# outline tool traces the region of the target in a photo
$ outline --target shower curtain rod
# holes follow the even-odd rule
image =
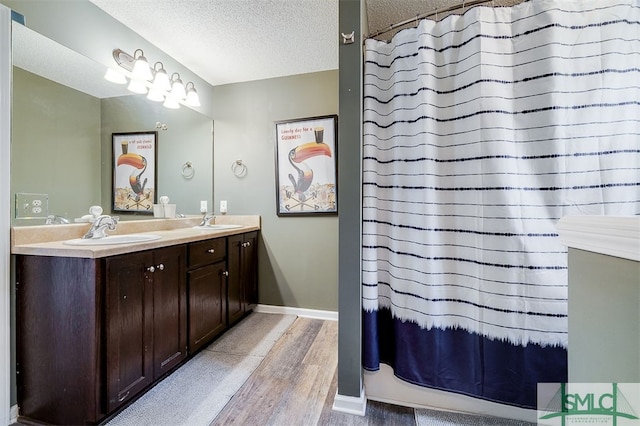
[[[493,0],[472,0],[468,1],[463,1],[451,6],[416,15],[416,17],[391,25],[385,29],[379,30],[366,36],[365,39],[373,38],[413,22],[435,15],[437,16],[438,14],[443,13],[454,11],[462,8],[471,7],[484,3],[493,3]]]

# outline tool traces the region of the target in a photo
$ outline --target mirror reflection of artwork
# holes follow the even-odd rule
[[[156,175],[155,161],[157,149],[157,132],[140,132],[136,133],[113,133],[113,157],[114,161],[113,176],[113,210],[123,212],[152,214],[152,208],[156,200],[156,193],[155,189]]]
[[[336,173],[336,130],[337,116],[327,116],[291,121],[276,122],[277,151],[277,179],[278,215],[331,214],[337,214]]]

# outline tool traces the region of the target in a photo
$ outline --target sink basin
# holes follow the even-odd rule
[[[195,229],[206,230],[218,230],[235,229],[243,227],[243,225],[229,224],[209,224],[211,225],[201,226],[196,226],[192,227]]]
[[[98,239],[85,239],[79,238],[65,241],[62,243],[68,245],[83,246],[105,245],[122,244],[127,244],[145,242],[156,240],[161,238],[161,235],[151,234],[125,234],[123,235],[111,235]]]

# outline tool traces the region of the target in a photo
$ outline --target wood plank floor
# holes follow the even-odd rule
[[[368,402],[366,417],[333,412],[331,408],[337,387],[337,356],[338,326],[337,322],[305,318],[297,318],[291,327],[278,341],[260,365],[210,425],[359,425],[415,425],[414,409],[373,402]]]

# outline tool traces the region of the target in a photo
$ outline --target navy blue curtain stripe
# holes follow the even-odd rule
[[[377,311],[363,313],[363,327],[377,330],[375,340],[384,341],[385,345],[370,345],[365,341],[363,364],[368,371],[378,371],[380,362],[393,366],[395,376],[416,385],[452,392],[496,402],[510,401],[511,405],[531,409],[531,402],[536,400],[537,381],[550,383],[567,382],[567,357],[564,349],[529,345],[525,347],[513,347],[508,342],[484,338],[461,329],[447,330],[434,329],[425,331],[413,323],[394,320],[388,308]],[[428,364],[438,365],[440,360],[445,360],[454,367],[428,371],[410,366]],[[530,359],[538,360],[534,372],[541,370],[541,374],[531,375]],[[558,374],[555,370],[544,368],[544,364],[559,366],[566,373]]]

